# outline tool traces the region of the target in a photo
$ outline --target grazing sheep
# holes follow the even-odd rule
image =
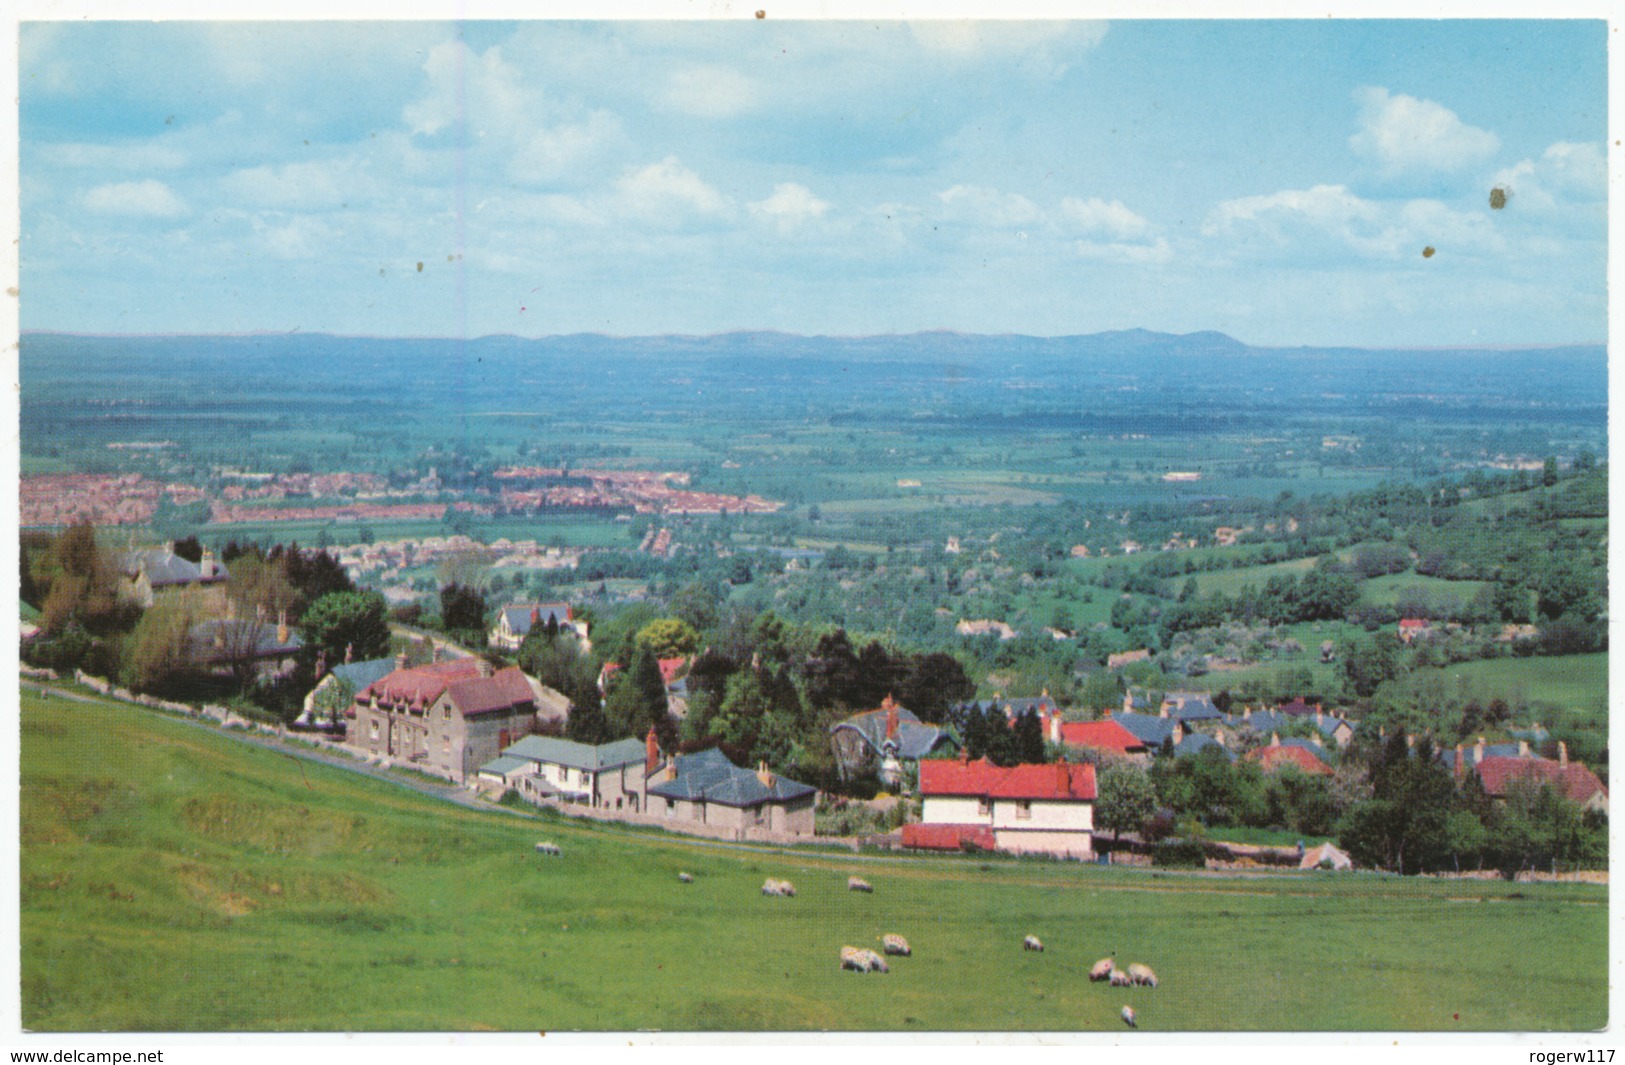
[[[1129,974],[1117,968],[1113,968],[1109,976],[1110,985],[1114,987],[1125,987],[1132,986],[1133,981]]]
[[[849,891],[872,893],[874,889],[870,883],[856,876],[851,876],[848,880],[848,887]]]
[[[869,970],[882,973],[889,973],[889,965],[880,955],[871,950],[865,949],[863,952],[869,965]]]
[[[1131,1027],[1137,1028],[1136,1011],[1130,1006],[1126,1005],[1122,1007],[1120,1015],[1124,1022]]]
[[[1158,983],[1157,976],[1151,968],[1141,963],[1134,963],[1129,966],[1127,973],[1131,981],[1135,984],[1155,988]]]
[[[693,876],[686,872],[679,872],[678,876],[679,882],[687,884],[693,882]]]
[[[870,952],[851,946],[843,946],[840,950],[840,969],[862,972],[869,972],[869,963],[866,955]]]
[[[1029,951],[1043,952],[1044,947],[1041,941],[1035,936],[1031,935],[1026,935],[1023,941],[1023,949]]]
[[[911,948],[907,940],[899,934],[887,934],[882,937],[884,954],[891,955],[911,956]]]
[[[763,895],[786,897],[794,897],[796,893],[793,885],[788,881],[770,878],[765,881],[761,890]]]
[[[562,856],[562,849],[555,843],[543,841],[536,844],[535,849],[537,853],[553,856]]]
[[[1096,962],[1090,971],[1089,978],[1093,983],[1109,979],[1112,972],[1116,967],[1114,959],[1109,957]]]

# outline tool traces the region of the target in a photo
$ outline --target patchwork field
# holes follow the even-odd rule
[[[1603,887],[1408,880],[1370,875],[1293,874],[1253,879],[968,858],[864,860],[815,851],[774,853],[450,807],[416,794],[125,707],[22,696],[21,933],[22,1024],[31,1030],[1120,1029],[1119,1007],[1133,1003],[1145,1029],[1597,1029],[1606,1023],[1607,893]],[[838,972],[840,945],[873,945],[886,931],[907,935],[916,950],[884,976]],[[1121,991],[1086,981],[1088,966],[1108,953],[1157,968],[1162,987]],[[766,875],[791,878],[801,891],[795,899],[764,899],[757,890]],[[873,896],[848,894],[843,879],[858,870],[876,885]],[[542,860],[531,848],[542,837],[561,843],[563,858]],[[1023,953],[1019,941],[1031,932],[1047,943],[1045,954]]]

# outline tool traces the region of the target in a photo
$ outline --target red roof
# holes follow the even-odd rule
[[[1094,766],[1062,763],[1020,765],[1012,767],[999,767],[984,758],[973,762],[954,760],[925,760],[920,762],[920,794],[925,795],[957,795],[1012,799],[1047,800],[1093,800],[1097,797]]]
[[[1499,797],[1506,794],[1509,784],[1518,779],[1529,780],[1537,786],[1542,783],[1549,783],[1566,797],[1577,803],[1584,803],[1600,792],[1606,797],[1606,789],[1597,776],[1582,763],[1571,762],[1564,766],[1556,761],[1540,758],[1522,758],[1507,756],[1490,756],[1481,760],[1476,767],[1487,795]]]
[[[1330,775],[1333,771],[1315,755],[1301,747],[1293,746],[1270,746],[1257,748],[1244,755],[1245,759],[1258,762],[1265,771],[1274,771],[1286,765],[1291,764],[1307,773],[1318,775]]]
[[[902,842],[905,847],[913,848],[962,851],[966,843],[977,848],[990,851],[996,849],[996,840],[992,829],[984,825],[908,823],[902,826]]]
[[[1064,723],[1059,726],[1061,742],[1068,745],[1113,751],[1123,753],[1146,750],[1146,745],[1119,723],[1109,718],[1101,721]]]
[[[402,703],[429,706],[449,692],[452,705],[465,717],[533,700],[534,694],[518,667],[508,667],[489,677],[480,675],[484,660],[470,656],[396,670],[375,682],[357,696],[357,701],[366,702],[375,696],[381,701],[393,704]]]
[[[1413,618],[1404,618],[1399,621],[1398,626],[1401,630],[1416,630],[1425,629],[1429,626],[1429,622],[1425,619]]]
[[[668,686],[674,682],[680,672],[689,660],[685,657],[677,657],[675,658],[659,659],[658,663],[663,682]]]

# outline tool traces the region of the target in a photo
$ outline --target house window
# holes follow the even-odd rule
[[[669,814],[673,812],[675,808],[675,803],[673,799],[667,797],[666,802],[666,812]]]
[[[978,798],[978,816],[985,817],[990,816],[991,812],[991,802],[989,798],[985,797]]]
[[[443,754],[449,755],[451,751],[451,741],[449,737],[443,737]]]
[[[371,726],[371,739],[375,741],[379,739],[380,734],[379,723],[376,719],[372,719],[370,724]]]
[[[445,720],[449,720],[451,716],[451,709],[449,704],[443,707],[443,717]]]
[[[1032,802],[1024,800],[1018,802],[1016,808],[1016,818],[1020,820],[1030,819],[1032,815]]]

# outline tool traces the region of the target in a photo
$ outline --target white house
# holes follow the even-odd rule
[[[1092,856],[1093,807],[1096,796],[1095,771],[1093,765],[1061,763],[999,767],[984,759],[973,762],[960,760],[921,760],[919,788],[923,801],[922,824],[904,826],[904,846],[959,850],[963,842],[1015,853],[1041,853],[1085,859]]]

